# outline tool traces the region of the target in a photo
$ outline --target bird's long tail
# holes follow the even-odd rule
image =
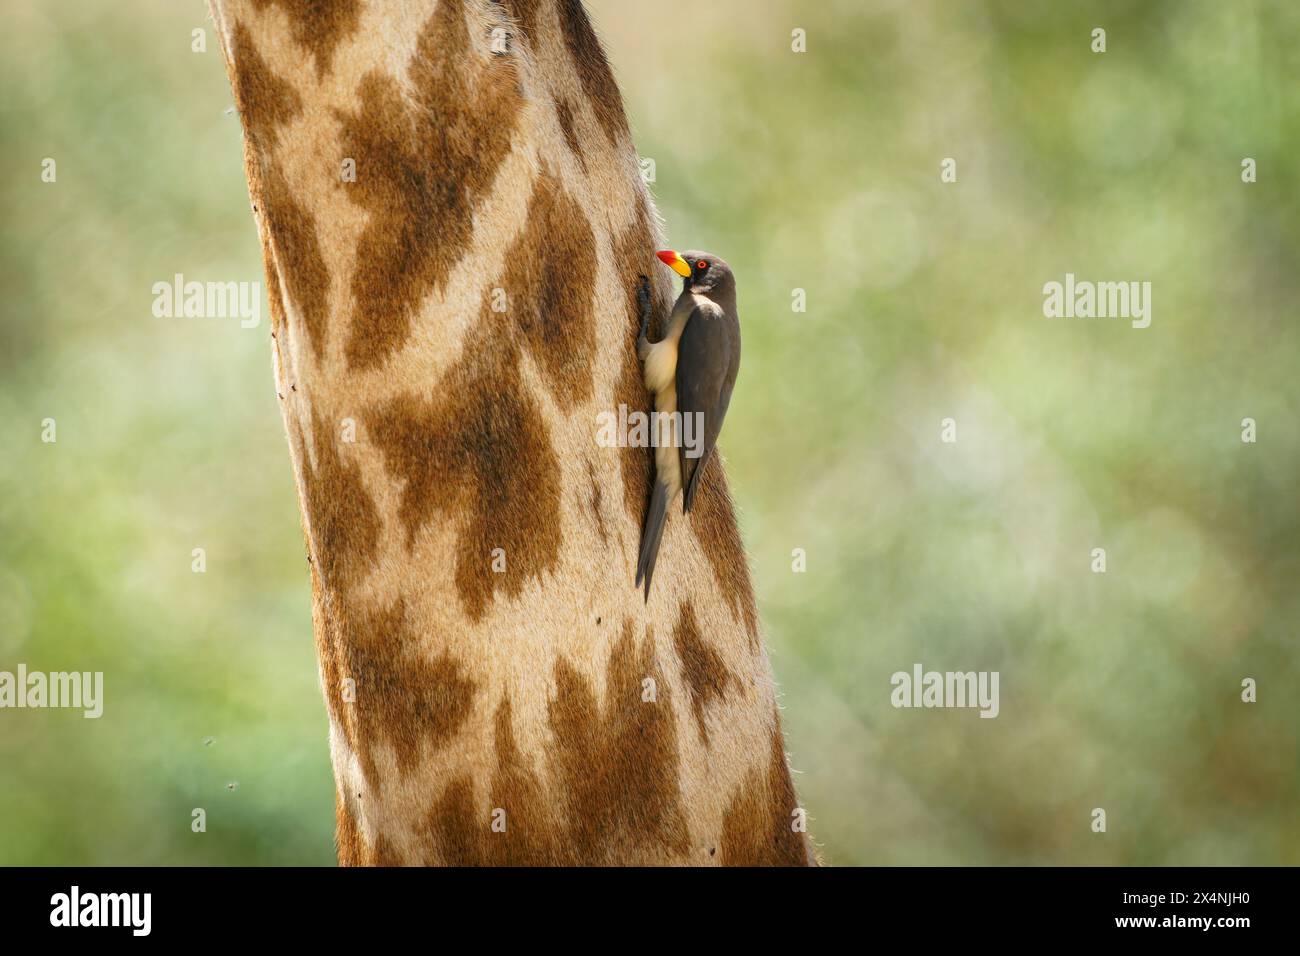
[[[645,587],[645,598],[647,602],[653,573],[667,516],[667,509],[670,495],[668,486],[660,481],[656,481],[642,536],[635,584],[639,587],[644,577]]]

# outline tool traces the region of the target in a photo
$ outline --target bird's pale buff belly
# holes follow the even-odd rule
[[[647,388],[654,396],[654,406],[657,413],[670,416],[676,411],[676,370],[680,330],[676,334],[651,345],[644,364],[644,381]],[[656,479],[668,485],[670,497],[681,489],[680,461],[675,444],[672,440],[673,432],[669,419],[660,419],[655,425],[658,440],[655,450]]]

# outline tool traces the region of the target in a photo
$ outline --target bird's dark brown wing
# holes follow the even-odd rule
[[[702,441],[695,446],[702,452],[698,457],[690,457],[684,440],[679,451],[682,474],[684,511],[690,512],[700,475],[713,452],[730,400],[739,366],[740,340],[738,319],[711,302],[702,301],[688,319],[679,344],[676,374],[677,407],[682,416],[683,438],[686,433],[686,418],[698,413],[703,416]],[[698,443],[702,430],[696,429],[692,434]]]

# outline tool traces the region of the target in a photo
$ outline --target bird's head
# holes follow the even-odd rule
[[[695,293],[707,295],[734,290],[734,277],[728,264],[718,257],[706,252],[698,251],[688,251],[680,253],[673,250],[663,250],[656,253],[657,257],[670,268],[683,277],[683,288]]]

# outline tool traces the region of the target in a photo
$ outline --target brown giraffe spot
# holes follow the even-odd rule
[[[270,161],[272,151],[278,141],[280,127],[302,113],[302,101],[290,85],[278,77],[259,54],[248,29],[238,22],[233,31],[231,51],[234,97],[246,131],[250,188],[256,204],[261,206],[275,257],[270,256],[264,242],[264,257],[269,286],[274,285],[276,294],[272,299],[272,317],[277,329],[282,321],[278,271],[282,268],[288,295],[300,311],[316,358],[323,354],[327,327],[330,278],[321,253],[315,217],[296,199],[290,184],[279,166]]]
[[[620,133],[628,133],[624,110],[619,89],[581,0],[557,0],[561,27],[570,56],[577,70],[583,90],[611,144],[616,145]]]
[[[499,703],[494,720],[497,766],[488,791],[486,804],[476,804],[470,782],[464,778],[453,779],[424,820],[424,835],[429,842],[425,861],[431,864],[517,866],[556,865],[572,861],[564,858],[552,809],[547,804],[530,763],[517,746],[513,728],[511,703],[508,695]],[[493,830],[494,815],[503,810],[504,830]]]
[[[322,639],[317,642],[329,705],[372,788],[381,783],[375,747],[384,743],[392,749],[400,773],[407,776],[416,769],[427,745],[436,749],[449,743],[468,717],[477,688],[453,657],[444,652],[435,657],[426,656],[418,647],[406,621],[405,602],[401,597],[392,606],[375,610],[353,608],[340,594],[327,591],[322,598],[325,607]],[[345,701],[341,692],[343,680],[350,678],[355,682],[355,701]]]
[[[323,420],[313,408],[311,415],[312,442],[315,455],[314,465],[300,434],[299,448],[304,490],[303,506],[307,516],[317,564],[324,586],[345,591],[368,572],[377,548],[381,526],[377,509],[362,480],[359,466],[353,462],[344,462],[340,455],[337,427]]]
[[[556,100],[556,106],[557,118],[564,137],[571,151],[579,161],[585,171],[586,167],[586,159],[575,131],[573,112],[567,99],[557,93]]]
[[[623,490],[623,503],[635,529],[640,532],[650,502],[652,469],[651,449],[628,447],[614,450],[618,457]],[[645,390],[639,363],[635,356],[634,346],[629,346],[629,358],[625,357],[615,384],[614,411],[621,404],[627,406],[629,414],[636,411],[648,412],[651,404],[650,396]]]
[[[587,468],[589,484],[589,496],[588,505],[596,520],[598,533],[602,543],[607,543],[608,539],[603,510],[603,493],[600,482],[597,476],[594,464],[588,459]]]
[[[695,719],[701,739],[707,743],[708,735],[704,714],[706,706],[712,701],[724,699],[730,686],[740,687],[739,683],[721,656],[702,638],[692,604],[689,600],[681,605],[678,622],[674,630],[674,639],[683,674],[689,689]]]
[[[355,462],[344,463],[339,454],[336,429],[312,409],[312,445],[317,457],[314,464],[299,433],[299,455],[303,470],[303,503],[315,548],[318,567],[325,587],[347,589],[367,572],[380,538],[380,516],[361,478],[361,469]]]
[[[277,143],[278,128],[302,113],[302,101],[292,86],[277,76],[258,51],[250,30],[241,22],[237,22],[232,32],[230,55],[233,67],[232,85],[238,111],[245,128],[246,135],[255,141],[261,150],[267,151]]]
[[[495,741],[498,765],[489,792],[489,803],[493,809],[500,808],[506,812],[506,831],[499,833],[488,828],[489,850],[488,857],[494,865],[515,866],[555,865],[562,862],[563,848],[554,824],[554,812],[545,799],[529,760],[519,748],[514,735],[510,697],[506,695],[497,709],[495,721]]]
[[[604,705],[600,705],[590,681],[562,658],[555,667],[555,694],[549,704],[549,723],[554,737],[553,770],[565,793],[567,842],[580,860],[629,859],[638,848],[651,845],[684,854],[690,841],[682,806],[676,721],[650,634],[638,650],[631,620],[625,621],[621,638],[612,648],[606,672]],[[644,678],[654,678],[658,698],[653,702],[642,701]]]
[[[330,69],[334,52],[339,42],[356,31],[359,23],[359,6],[356,0],[262,0],[253,0],[260,11],[272,6],[278,6],[289,18],[294,41],[309,51],[314,59],[318,78],[323,78]]]
[[[485,835],[483,830],[488,824],[484,814],[475,808],[472,784],[468,777],[461,776],[453,779],[447,786],[438,802],[429,810],[424,821],[425,837],[431,841],[426,865],[470,866],[484,866]]]
[[[803,835],[792,830],[792,812],[798,806],[785,757],[780,727],[774,716],[769,762],[766,774],[755,768],[735,793],[724,817],[721,845],[721,863],[725,866],[768,866],[777,865],[800,866],[809,865]]]
[[[405,482],[399,512],[410,544],[420,529],[440,515],[457,523],[458,539],[455,549],[457,589],[470,619],[479,620],[498,589],[517,597],[527,582],[556,567],[561,539],[559,521],[560,471],[545,419],[520,379],[518,351],[485,305],[483,317],[467,338],[469,352],[438,384],[429,398],[406,395],[376,408],[366,418],[389,472]],[[498,547],[505,551],[505,572],[494,572],[492,551]]]
[[[743,623],[750,640],[751,647],[758,647],[758,617],[749,569],[724,471],[717,453],[710,456],[699,479],[699,486],[690,516],[689,524],[713,570],[715,578],[732,611]]]
[[[278,168],[271,168],[264,180],[265,189],[263,196],[268,226],[291,299],[300,311],[314,355],[318,360],[323,357],[328,327],[330,278],[320,249],[315,217],[295,199],[286,179]],[[277,270],[272,266],[267,272],[275,274]]]
[[[407,339],[414,312],[426,295],[442,287],[472,239],[474,211],[487,193],[502,161],[507,157],[522,101],[513,57],[482,59],[470,41],[463,4],[442,2],[422,29],[408,73],[411,102],[395,80],[377,71],[366,74],[358,88],[359,107],[352,113],[339,112],[341,153],[357,160],[357,180],[348,187],[348,196],[371,214],[358,243],[352,285],[354,312],[346,353],[352,369],[378,366]]]
[[[557,403],[568,408],[589,398],[592,388],[592,366],[596,350],[592,287],[594,236],[584,213],[549,170],[544,169],[535,182],[526,217],[527,226],[505,255],[505,274],[500,286],[506,291],[508,312],[542,372]]]

